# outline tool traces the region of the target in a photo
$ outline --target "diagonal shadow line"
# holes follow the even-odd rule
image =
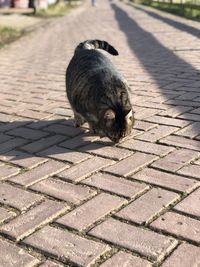
[[[164,17],[160,15],[159,14],[141,7],[137,6],[134,5],[134,8],[143,12],[149,15],[154,18],[164,22],[165,23],[175,28],[184,32],[186,32],[198,38],[200,38],[200,30],[184,23],[179,22],[167,17]]]
[[[89,153],[95,148],[90,145],[95,143],[98,147],[97,149],[103,148],[107,145],[113,145],[112,141],[101,141],[100,136],[92,134],[87,131],[87,128],[75,128],[73,125],[74,120],[70,119],[56,119],[54,120],[46,120],[36,121],[30,120],[7,122],[0,124],[0,135],[3,134],[3,137],[7,137],[7,140],[0,140],[0,164],[1,166],[1,161],[5,162],[9,161],[15,164],[20,166],[20,161],[24,159],[28,159],[35,156],[40,157],[47,157],[55,159],[59,159],[73,163],[73,159],[71,162],[71,157],[76,157],[75,153],[81,152],[84,153]],[[37,132],[35,133],[42,133],[46,136],[35,138],[34,139],[30,131],[25,137],[16,132],[16,130],[21,132],[27,130],[32,130]],[[48,138],[52,138],[50,143],[47,142]],[[96,143],[90,140],[92,139],[98,143]],[[67,155],[62,157],[62,154]]]
[[[176,55],[170,50],[166,47],[161,44],[152,34],[146,31],[142,28],[135,22],[133,18],[128,15],[125,11],[115,4],[110,4],[114,11],[115,17],[121,30],[125,33],[129,46],[134,53],[142,64],[144,68],[152,77],[159,87],[161,92],[164,94],[165,90],[163,87],[163,80],[162,75],[165,75],[167,70],[171,71],[173,70],[179,75],[191,73],[191,75],[199,73],[197,69]],[[198,135],[200,130],[193,126],[193,131]],[[179,105],[175,107],[179,110]]]

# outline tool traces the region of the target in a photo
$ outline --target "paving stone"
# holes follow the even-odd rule
[[[14,175],[18,174],[20,170],[19,168],[8,165],[0,165],[0,180],[6,179]]]
[[[22,147],[22,149],[30,153],[36,153],[47,148],[57,144],[63,141],[66,137],[59,135],[54,135],[56,136],[52,136],[44,138],[41,139],[33,142],[27,145]]]
[[[39,151],[39,155],[44,156],[44,157],[47,156],[53,158],[70,162],[75,164],[80,163],[80,162],[85,160],[91,157],[90,155],[86,153],[82,153],[77,151],[75,151],[68,149],[57,146],[54,146],[40,152]]]
[[[169,118],[161,116],[155,115],[146,119],[148,122],[157,123],[162,125],[162,124],[166,125],[179,127],[183,127],[189,124],[191,122],[185,121],[187,120],[182,120],[174,118]]]
[[[59,144],[59,146],[71,149],[76,149],[76,148],[90,144],[90,143],[95,141],[99,139],[100,139],[100,137],[96,135],[92,135],[89,133],[84,133],[86,134],[80,135],[65,141]]]
[[[172,203],[179,198],[179,195],[175,193],[164,190],[162,189],[154,188],[149,191],[137,199],[121,210],[120,210],[116,215],[124,219],[132,221],[141,224],[148,223],[151,219],[152,221],[153,217],[163,210],[163,209],[167,207]]]
[[[189,107],[180,106],[177,106],[173,107],[161,112],[161,113],[158,114],[162,116],[167,116],[175,118],[176,117],[179,115],[188,111],[192,109]]]
[[[122,147],[129,149],[138,151],[146,153],[155,154],[153,155],[163,156],[174,150],[174,148],[173,147],[165,146],[153,143],[141,141],[139,140],[130,139],[120,144],[119,146]]]
[[[174,209],[191,215],[196,216],[200,218],[200,188],[197,189],[197,190],[193,192],[179,203],[174,207]]]
[[[185,239],[191,240],[198,243],[200,242],[200,221],[198,220],[193,219],[189,217],[185,216],[172,212],[168,212],[163,215],[162,215],[150,225],[154,227],[155,228],[160,229],[165,231],[178,237],[181,237]]]
[[[0,149],[0,154],[2,154],[14,149],[23,145],[27,143],[28,141],[25,139],[20,138],[16,137],[17,138],[12,138],[12,139],[5,142],[1,144]]]
[[[31,189],[47,194],[58,199],[60,199],[71,203],[77,205],[81,203],[83,201],[95,195],[96,191],[88,187],[84,186],[76,185],[59,180],[51,178],[49,178],[34,184],[36,185],[31,186]]]
[[[4,222],[4,221],[14,217],[16,214],[14,212],[10,211],[9,210],[2,207],[0,207],[0,223]]]
[[[75,137],[73,136],[79,135],[83,133],[84,133],[85,130],[80,128],[77,128],[73,126],[73,127],[67,125],[57,124],[53,124],[45,128],[43,128],[43,130],[56,133],[57,134],[62,134],[66,135],[70,137]]]
[[[43,199],[43,197],[38,195],[24,190],[8,184],[1,184],[0,189],[0,201],[2,204],[11,206],[22,211],[27,209],[31,206],[39,202]]]
[[[41,267],[63,267],[63,265],[59,263],[54,262],[49,260],[46,261],[46,262],[38,266]]]
[[[68,213],[64,216],[58,219],[57,222],[75,229],[81,231],[88,227],[109,213],[113,211],[121,206],[127,202],[125,199],[121,198],[111,195],[104,193],[102,193],[88,201],[75,209]]]
[[[1,133],[0,134],[0,144],[5,142],[11,139],[12,139],[12,137],[8,135]]]
[[[180,128],[169,126],[167,126],[161,125],[156,128],[154,128],[145,133],[140,135],[135,138],[144,141],[155,142],[166,136],[171,134],[171,133],[175,132]]]
[[[18,266],[23,267],[29,266],[32,267],[39,263],[39,260],[26,252],[26,251],[19,247],[18,247],[11,243],[0,239],[0,252],[1,250],[0,257],[0,266],[4,267],[14,267]]]
[[[71,262],[80,266],[89,266],[93,263],[103,254],[109,250],[109,246],[84,238],[67,231],[65,231],[48,226],[46,226],[30,236],[24,240],[25,243],[35,247],[41,250],[45,253],[50,254],[59,260],[66,263]]]
[[[151,155],[148,154],[137,152],[135,154],[115,164],[104,169],[104,171],[115,174],[123,176],[128,176],[142,168],[154,161],[158,157]]]
[[[136,197],[136,196],[149,188],[149,186],[141,183],[134,182],[118,177],[109,174],[101,173],[97,173],[86,179],[82,181],[82,183],[87,185],[96,187],[125,197],[133,198]]]
[[[179,147],[195,150],[199,151],[200,147],[200,142],[195,140],[190,140],[192,139],[185,138],[181,136],[170,136],[166,137],[159,141],[163,144],[166,144],[174,146]]]
[[[185,136],[183,137],[193,138],[199,135],[200,133],[200,122],[195,122],[185,127],[177,132],[176,131],[176,135]]]
[[[38,165],[47,161],[47,159],[41,157],[37,157],[33,155],[23,152],[15,150],[13,150],[9,152],[0,157],[1,160],[15,164],[25,168],[32,168],[37,166]]]
[[[51,116],[51,114],[40,112],[29,110],[25,110],[27,111],[20,111],[16,113],[17,115],[28,118],[36,119],[40,120],[38,119],[42,119],[47,118]],[[33,100],[34,99],[30,100],[33,101]]]
[[[18,175],[14,177],[9,179],[10,181],[23,185],[27,187],[33,184],[46,178],[64,170],[64,169],[69,167],[69,165],[55,161],[51,160],[31,170],[24,173]]]
[[[116,160],[120,160],[129,156],[133,153],[132,152],[121,148],[121,149],[114,146],[103,146],[100,144],[94,143],[92,143],[88,145],[80,148],[80,151],[85,152],[93,153],[97,155],[110,158]]]
[[[18,127],[20,128],[13,129],[7,132],[7,134],[15,136],[20,137],[27,139],[35,140],[39,139],[48,135],[48,133],[42,132],[44,131],[30,129],[25,127]]]
[[[58,174],[58,176],[64,179],[76,182],[78,182],[82,180],[88,176],[101,169],[105,167],[114,163],[115,162],[111,160],[98,157],[94,157],[92,158],[87,160],[77,165],[73,166],[67,170],[64,171]]]
[[[137,129],[145,131],[147,131],[157,126],[158,125],[149,122],[143,121],[135,121],[134,128]]]
[[[169,267],[173,266],[180,267],[199,266],[200,262],[200,248],[186,243],[183,243],[167,258],[161,266],[164,267]]]
[[[183,176],[175,175],[176,174],[171,174],[156,170],[148,168],[146,168],[133,175],[132,177],[140,181],[146,182],[155,185],[161,186],[167,189],[170,189],[175,190],[179,192],[189,192],[195,188],[199,185],[198,182],[192,179],[189,179]]]
[[[140,258],[132,255],[125,252],[119,251],[121,252],[119,252],[110,258],[102,264],[101,263],[100,267],[114,267],[112,266],[119,267],[126,267],[130,266],[139,267],[151,267],[152,265],[151,263],[146,260]]]
[[[0,227],[0,232],[1,232],[10,236],[18,241],[26,236],[31,234],[33,232],[38,228],[51,221],[58,216],[64,212],[69,208],[68,206],[61,203],[49,200],[46,200],[46,201],[26,212],[17,217],[8,223]]]
[[[163,254],[170,251],[175,245],[177,243],[174,239],[163,236],[154,232],[136,227],[135,226],[126,224],[114,219],[110,218],[105,221],[99,225],[93,228],[89,233],[94,236],[110,242],[114,244],[128,249],[132,251],[135,251],[152,259],[156,260]]]
[[[198,152],[186,149],[179,149],[175,150],[166,156],[161,159],[158,160],[151,165],[154,167],[168,171],[174,171],[174,172],[178,170],[191,161],[198,157],[199,153]]]
[[[200,179],[200,167],[199,165],[195,165],[191,164],[189,165],[184,167],[178,171],[181,174],[193,177],[199,179]]]

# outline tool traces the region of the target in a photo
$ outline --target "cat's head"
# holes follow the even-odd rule
[[[104,134],[114,142],[117,143],[123,138],[129,134],[130,134],[134,123],[134,116],[132,108],[127,109],[119,112],[112,109],[108,109],[103,112],[103,115],[101,121],[101,128],[104,132]]]

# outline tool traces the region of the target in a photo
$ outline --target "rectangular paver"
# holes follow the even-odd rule
[[[87,202],[68,213],[64,216],[58,219],[57,222],[70,227],[78,230],[81,231],[83,230],[103,217],[107,214],[113,211],[118,208],[123,204],[127,202],[125,199],[121,198],[111,195],[104,193],[102,193],[88,201]]]
[[[32,233],[36,229],[41,226],[47,223],[58,216],[59,215],[66,211],[69,207],[68,206],[61,203],[50,200],[46,200],[46,201],[28,211],[27,213],[24,213],[14,219],[10,222],[0,227],[0,232],[1,232],[8,235],[17,240],[19,240]]]
[[[84,238],[69,232],[54,228],[49,226],[45,226],[45,227],[24,240],[26,244],[33,246],[41,250],[46,254],[50,254],[65,263],[71,262],[78,265],[83,267],[85,266],[89,266],[93,263],[103,254],[109,250],[109,246]]]
[[[173,248],[176,243],[176,241],[172,239],[153,232],[120,222],[120,221],[111,218],[97,226],[92,229],[89,233],[94,236],[113,243],[119,246],[129,249],[129,250],[139,252],[139,253],[149,257],[154,260],[158,259],[161,255],[169,251]]]

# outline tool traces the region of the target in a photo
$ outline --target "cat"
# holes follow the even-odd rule
[[[91,132],[106,136],[114,142],[117,143],[124,137],[131,133],[134,122],[134,115],[128,93],[129,87],[126,81],[117,70],[113,64],[104,54],[97,50],[98,49],[104,50],[113,55],[118,55],[118,52],[115,48],[105,41],[95,40],[86,40],[78,45],[75,50],[74,54],[66,70],[66,86],[67,96],[74,113],[75,126],[78,127],[88,121]]]

